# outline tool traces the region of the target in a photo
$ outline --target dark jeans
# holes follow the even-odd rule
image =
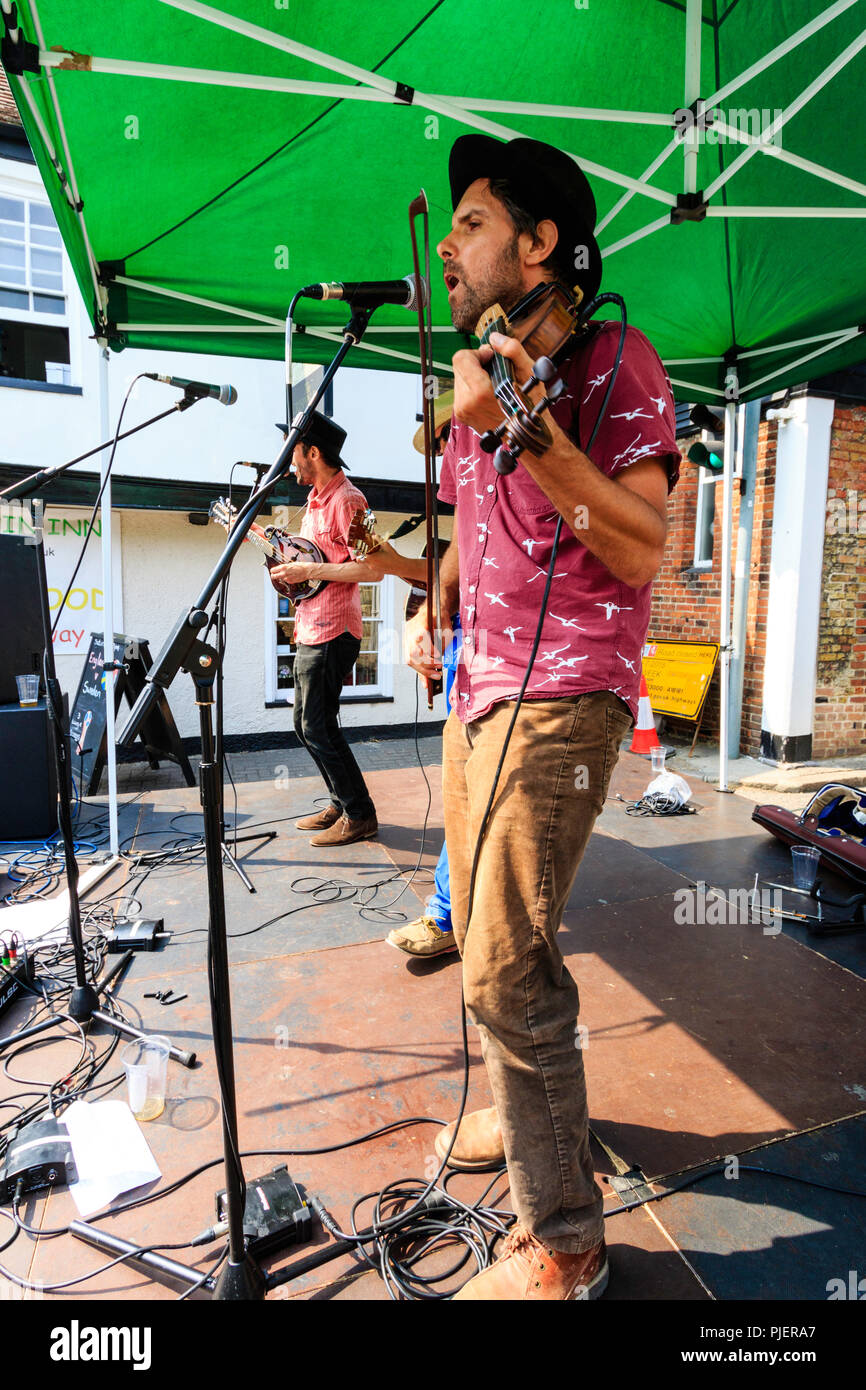
[[[338,713],[343,680],[357,660],[361,642],[347,631],[331,641],[315,646],[298,644],[294,662],[294,726],[296,734],[315,762],[328,788],[333,805],[351,820],[365,820],[375,816],[375,809],[361,772],[339,726]]]

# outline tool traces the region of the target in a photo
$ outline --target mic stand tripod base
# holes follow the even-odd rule
[[[228,866],[238,875],[244,885],[251,894],[257,891],[242,865],[229,848],[224,837],[221,842],[221,848],[223,857]],[[257,840],[265,842],[269,842],[277,837],[277,831],[267,831],[256,834],[233,837],[231,842],[233,847],[243,842]]]

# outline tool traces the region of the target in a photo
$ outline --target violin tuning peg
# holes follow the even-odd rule
[[[542,356],[533,363],[533,375],[541,382],[546,383],[552,380],[556,373],[556,367],[552,360],[546,356]]]
[[[496,451],[493,461],[494,469],[500,475],[504,476],[513,472],[517,465],[517,458],[504,446],[500,446]]]
[[[480,446],[483,451],[487,453],[495,453],[499,446],[499,439],[497,431],[492,430],[488,430],[480,438]]]
[[[565,383],[560,379],[551,385],[547,393],[550,400],[555,401],[561,397],[565,391]]]

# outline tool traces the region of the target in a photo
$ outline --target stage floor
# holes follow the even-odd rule
[[[769,932],[759,924],[679,922],[677,892],[699,881],[723,890],[752,888],[754,876],[791,882],[789,853],[751,822],[752,803],[692,779],[694,817],[636,818],[624,812],[651,779],[647,760],[623,753],[565,914],[561,944],[581,994],[590,1113],[599,1182],[606,1195],[611,1277],[607,1300],[827,1300],[828,1282],[861,1267],[866,1225],[863,1200],[792,1180],[807,1178],[837,1188],[862,1188],[866,1161],[866,934],[816,939],[799,926]],[[248,1182],[281,1161],[346,1229],[354,1200],[402,1177],[429,1178],[437,1123],[453,1116],[461,1093],[460,966],[455,953],[424,965],[384,944],[389,927],[422,911],[442,838],[439,739],[420,741],[430,792],[411,743],[355,745],[378,809],[380,837],[339,851],[315,851],[293,824],[324,792],[305,753],[233,756],[240,833],[261,821],[279,832],[275,840],[238,848],[257,890],[252,896],[230,870],[225,873],[241,1149],[275,1154],[244,1159]],[[171,1062],[166,1112],[142,1127],[167,1183],[223,1153],[207,993],[205,871],[200,861],[152,871],[136,892],[143,917],[162,917],[171,936],[157,953],[136,955],[118,994],[126,1012],[199,1056],[192,1071]],[[1,1261],[30,1281],[57,1284],[97,1269],[106,1258],[68,1235],[49,1236],[78,1215],[67,1190],[27,1201],[22,1214],[41,1236],[20,1235]],[[185,789],[176,770],[124,771],[122,832],[144,850],[200,825],[197,789]],[[100,1214],[99,1226],[145,1246],[186,1240],[210,1225],[223,1170],[215,1165],[173,1194],[127,1214]],[[388,1299],[381,1278],[358,1258],[345,1256],[271,1292],[272,1299]],[[175,1299],[178,1287],[121,1265],[57,1297],[96,1299]],[[634,1167],[660,1192],[694,1171],[728,1158],[728,1171],[626,1215],[609,1178]],[[44,1044],[14,1058],[2,1094],[60,1077],[79,1055],[72,1040]],[[316,1156],[306,1154],[414,1115],[429,1120],[354,1147]],[[470,1027],[470,1108],[492,1103],[474,1029]],[[274,1255],[267,1267],[280,1268],[329,1243],[318,1227],[310,1244]],[[456,1177],[451,1190],[473,1201],[490,1176]],[[26,1022],[27,1007],[17,1007],[0,1021],[2,1036]],[[144,994],[169,987],[187,999],[166,1007]],[[126,867],[101,883],[93,896],[122,891]],[[791,1180],[748,1171],[751,1166],[791,1175]],[[420,865],[410,882],[395,873]]]

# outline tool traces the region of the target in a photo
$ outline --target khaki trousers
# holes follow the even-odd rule
[[[467,726],[450,714],[444,731],[443,788],[455,939],[462,957],[464,997],[469,1016],[479,1029],[483,1055],[502,1128],[513,1204],[520,1222],[552,1248],[577,1254],[596,1245],[603,1235],[602,1200],[590,1159],[587,1103],[578,1016],[578,988],[565,966],[556,938],[563,911],[596,818],[601,811],[622,740],[634,722],[625,704],[609,691],[549,701],[528,700],[522,705],[503,766],[478,865],[471,919],[466,929],[472,855],[514,704],[501,703]]]

